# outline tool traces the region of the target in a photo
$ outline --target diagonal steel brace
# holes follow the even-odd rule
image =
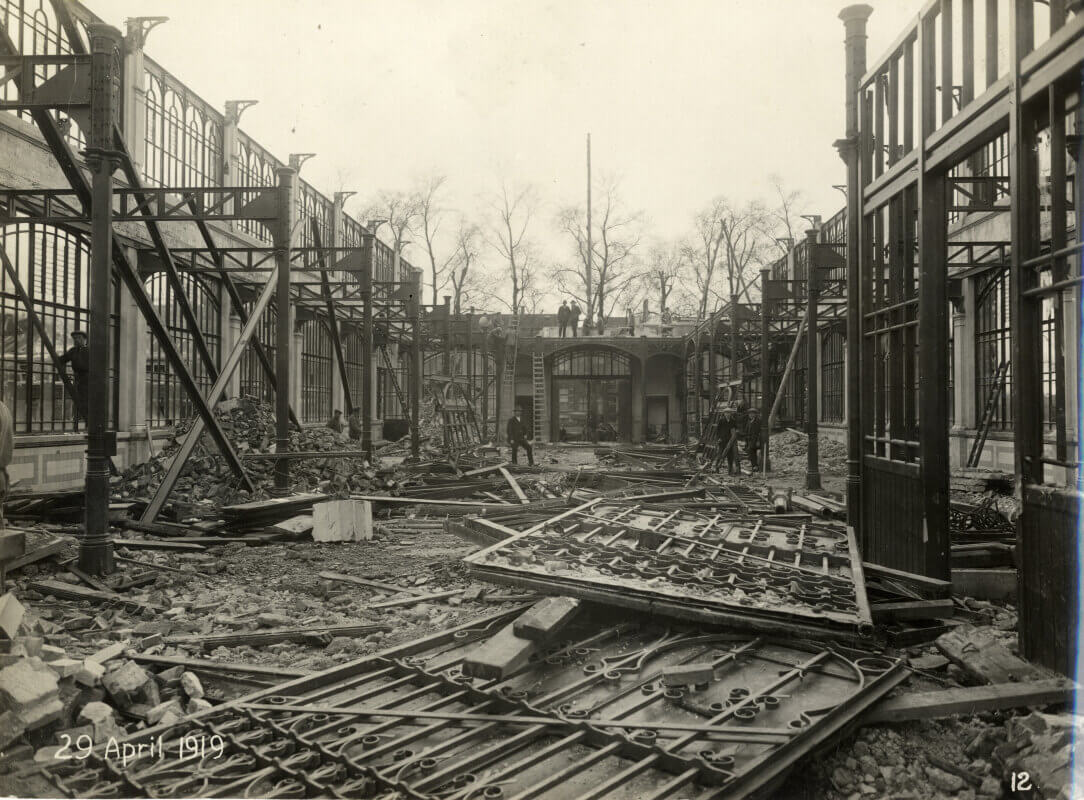
[[[268,275],[265,285],[239,337],[224,362],[218,378],[209,391],[206,400],[209,404],[215,403],[223,395],[244,351],[255,332],[261,316],[268,304],[277,284],[277,269],[273,269]],[[146,523],[153,522],[161,510],[173,489],[185,465],[203,434],[204,425],[201,419],[196,419],[182,440],[170,466],[152,499],[141,517],[141,522]]]
[[[314,244],[318,252],[318,259],[321,287],[326,306],[328,317],[328,323],[339,369],[347,414],[352,413],[353,405],[349,383],[349,377],[344,357],[335,306],[325,268],[327,262],[321,240],[319,228],[316,220],[312,218],[311,223]]]

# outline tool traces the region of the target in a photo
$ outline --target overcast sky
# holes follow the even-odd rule
[[[843,134],[844,58],[840,0],[558,0],[483,0],[375,2],[350,0],[87,0],[89,7],[107,21],[122,27],[126,16],[169,15],[150,35],[146,52],[219,110],[226,99],[259,99],[243,118],[241,128],[284,161],[289,152],[317,152],[301,175],[328,196],[338,188],[358,191],[348,212],[380,188],[406,188],[420,175],[436,170],[448,176],[449,204],[470,211],[503,175],[537,184],[546,203],[538,233],[549,239],[548,251],[565,246],[548,224],[559,205],[582,202],[584,190],[584,134],[592,132],[594,172],[620,174],[627,205],[644,210],[656,237],[676,237],[688,232],[692,214],[720,193],[737,200],[771,196],[770,173],[805,195],[805,209],[828,217],[843,205],[843,196],[831,186],[845,181],[843,166],[831,144]],[[869,45],[870,59],[882,53],[919,9],[920,0],[873,0]]]

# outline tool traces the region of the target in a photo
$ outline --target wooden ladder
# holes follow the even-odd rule
[[[984,446],[991,428],[995,410],[1005,390],[1006,381],[1009,367],[1009,360],[1004,360],[998,366],[989,389],[980,425],[966,463],[967,468],[973,468],[978,466]]]
[[[533,406],[533,423],[534,441],[539,442],[548,440],[544,421],[546,417],[546,393],[544,356],[536,351],[532,356],[532,370],[534,401]]]
[[[515,398],[516,364],[518,356],[518,339],[519,317],[514,315],[509,325],[509,336],[506,342],[506,357],[510,349],[511,357],[511,364],[506,361],[501,384],[501,407],[509,420],[514,410]],[[500,437],[500,421],[498,421],[498,440]]]

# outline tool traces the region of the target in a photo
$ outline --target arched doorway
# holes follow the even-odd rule
[[[552,369],[552,420],[557,441],[623,441],[632,438],[632,358],[625,353],[607,349],[564,350],[554,355]]]

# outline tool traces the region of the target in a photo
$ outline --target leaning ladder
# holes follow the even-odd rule
[[[544,422],[546,418],[546,393],[544,356],[540,353],[534,352],[532,359],[532,372],[534,401],[533,406],[533,424],[534,438],[536,442],[545,441],[544,434],[546,428]]]
[[[1005,390],[1009,364],[1009,360],[1004,360],[999,365],[990,386],[981,422],[966,463],[966,467],[973,468],[978,466],[984,446],[991,428],[995,410]]]
[[[511,347],[511,364],[506,363],[503,373],[501,388],[501,407],[510,418],[515,404],[515,390],[516,368],[518,353],[518,336],[519,320],[518,316],[514,316],[510,322],[509,331],[509,341],[506,342],[506,347]],[[498,429],[498,438],[501,433]]]

